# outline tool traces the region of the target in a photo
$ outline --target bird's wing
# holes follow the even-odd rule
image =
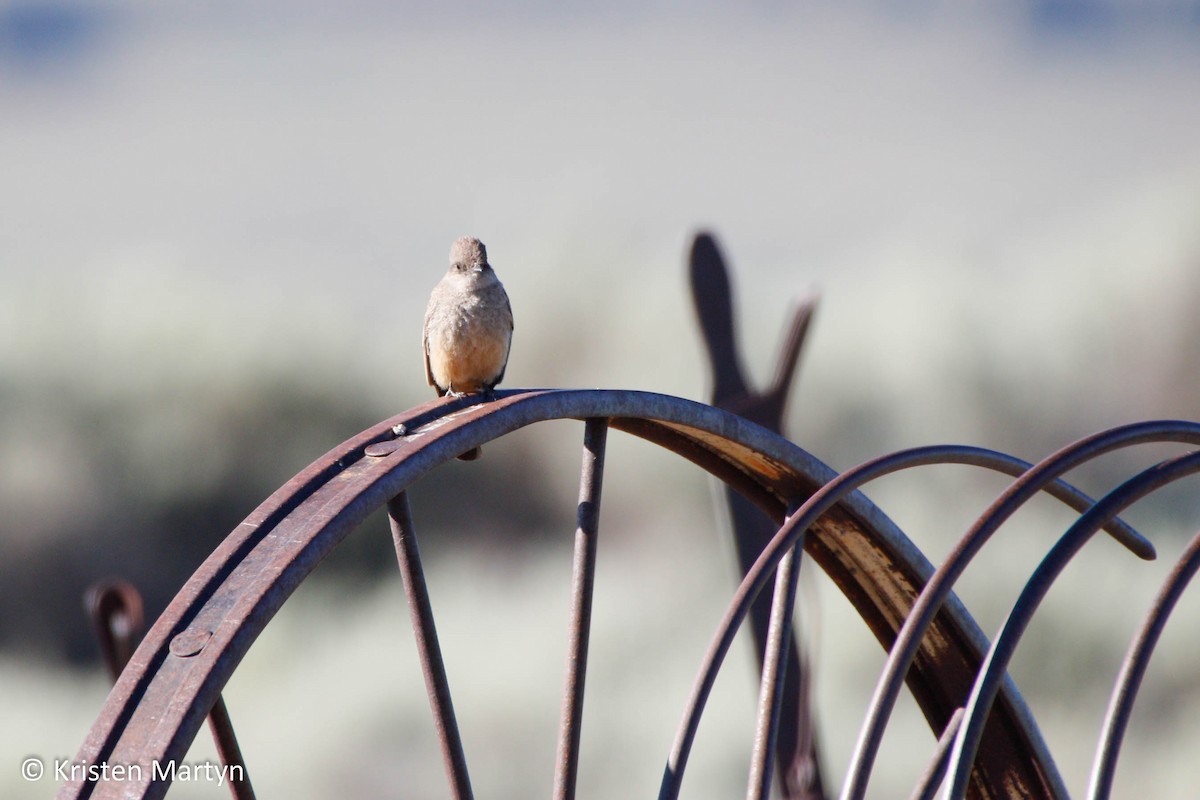
[[[439,389],[440,395],[440,387],[437,387],[433,376],[430,362],[428,334],[430,320],[434,306],[433,297],[427,307],[423,324],[422,335],[422,344],[426,378],[429,385]]]
[[[514,329],[513,316],[510,301],[506,292],[501,285],[500,292],[503,302],[504,315],[507,319],[509,331],[509,336],[503,364],[493,384],[493,386],[502,382],[506,371],[508,358],[511,351],[512,332]]]
[[[432,372],[430,363],[427,338],[424,342],[424,356],[425,372],[428,385],[435,386],[435,381]]]

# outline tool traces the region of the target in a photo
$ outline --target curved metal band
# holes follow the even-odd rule
[[[1136,501],[1159,488],[1200,471],[1200,451],[1194,451],[1148,468],[1132,477],[1106,495],[1076,521],[1050,549],[1020,593],[1001,629],[993,641],[976,681],[951,755],[951,766],[944,793],[947,799],[965,797],[970,765],[978,749],[987,715],[1018,642],[1038,607],[1060,573],[1099,528]]]
[[[1014,481],[976,521],[930,578],[903,624],[890,651],[861,729],[841,800],[855,800],[863,796],[867,778],[889,715],[897,699],[901,681],[919,655],[927,628],[942,603],[951,598],[953,585],[985,543],[1008,518],[1030,498],[1073,468],[1114,450],[1150,442],[1172,442],[1200,445],[1200,424],[1182,421],[1167,420],[1136,423],[1103,431],[1070,444],[1039,462]],[[976,780],[975,791],[982,791],[983,787]],[[978,763],[971,776],[979,774]],[[1065,797],[1065,789],[1055,793]]]
[[[1117,761],[1138,692],[1156,646],[1177,603],[1200,567],[1200,533],[1196,533],[1184,549],[1144,618],[1128,649],[1112,693],[1093,764],[1087,800],[1108,800],[1114,782]]]
[[[564,418],[607,418],[611,426],[660,444],[693,461],[738,490],[780,522],[792,501],[806,497],[836,476],[832,470],[780,436],[739,417],[702,404],[663,395],[631,391],[512,390],[485,404],[475,398],[435,400],[367,429],[320,458],[279,489],[235,529],[194,574],[150,630],[119,679],[77,756],[78,762],[138,766],[142,777],[117,784],[71,780],[60,789],[59,798],[163,796],[169,786],[154,773],[151,764],[182,759],[218,694],[264,627],[313,568],[372,512],[435,467],[472,448],[536,422]],[[927,560],[880,511],[858,494],[851,494],[811,526],[805,549],[833,579],[886,648],[933,569]],[[909,683],[931,726],[941,731],[974,679],[987,641],[963,608],[952,599],[943,609],[920,650]],[[1047,796],[1045,750],[1015,694],[1016,707],[1000,706],[999,746],[976,764],[999,786],[1024,787],[1024,796]],[[405,434],[396,439],[393,427],[401,426]]]
[[[1017,477],[1032,467],[1029,463],[998,452],[976,447],[945,445],[920,447],[893,453],[864,463],[843,473],[823,485],[792,513],[785,524],[766,545],[739,585],[704,659],[669,757],[659,800],[672,800],[679,795],[683,772],[699,723],[699,719],[722,663],[757,594],[762,590],[770,574],[805,532],[830,509],[869,482],[889,474],[922,466],[959,464],[986,468]],[[1154,558],[1154,547],[1119,518],[1106,521],[1106,531],[1141,558]],[[1053,481],[1044,487],[1048,493],[1082,513],[1094,504],[1092,499],[1064,481]],[[870,763],[848,777],[847,788],[855,786],[855,777],[864,790]],[[1005,688],[1006,702],[1011,694],[1018,709],[1023,705],[1016,693],[1015,685]],[[1055,794],[1066,794],[1056,786]],[[926,688],[919,684],[913,690]]]

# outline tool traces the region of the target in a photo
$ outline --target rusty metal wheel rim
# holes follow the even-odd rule
[[[463,452],[534,423],[558,419],[597,420],[667,448],[696,463],[748,497],[776,521],[836,475],[834,471],[786,439],[738,416],[692,401],[648,392],[611,390],[511,390],[484,404],[474,398],[438,400],[419,406],[361,432],[302,470],[240,523],[188,581],[148,633],[118,681],[77,755],[76,762],[144,765],[143,781],[116,786],[79,779],[64,784],[59,797],[162,797],[169,785],[152,777],[151,763],[182,759],[221,690],[264,627],[313,568],[373,511],[384,507],[421,476]],[[811,527],[804,547],[846,595],[881,643],[887,648],[933,568],[916,547],[862,494],[848,494]],[[924,639],[907,681],[935,733],[941,733],[959,706],[988,644],[963,606],[950,596]],[[1061,784],[1016,688],[1006,683],[989,729],[1001,745],[980,753],[975,768],[990,784],[1020,783],[1053,795]]]

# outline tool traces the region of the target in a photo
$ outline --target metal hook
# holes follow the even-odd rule
[[[116,682],[141,640],[144,632],[144,604],[139,591],[129,581],[110,579],[93,584],[85,593],[85,606],[92,621],[101,652],[112,680]],[[207,718],[222,764],[228,768],[228,784],[231,795],[235,800],[254,800],[254,794],[223,696],[219,694]]]

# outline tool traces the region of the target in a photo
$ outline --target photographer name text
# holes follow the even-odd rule
[[[246,781],[245,766],[238,764],[226,765],[210,762],[152,761],[148,764],[121,764],[105,762],[92,763],[55,758],[50,766],[35,757],[24,760],[21,773],[29,780],[37,780],[47,771],[46,767],[52,767],[51,773],[57,782],[123,782],[144,783],[147,778],[152,782],[208,782],[222,786],[230,782],[242,782]]]

